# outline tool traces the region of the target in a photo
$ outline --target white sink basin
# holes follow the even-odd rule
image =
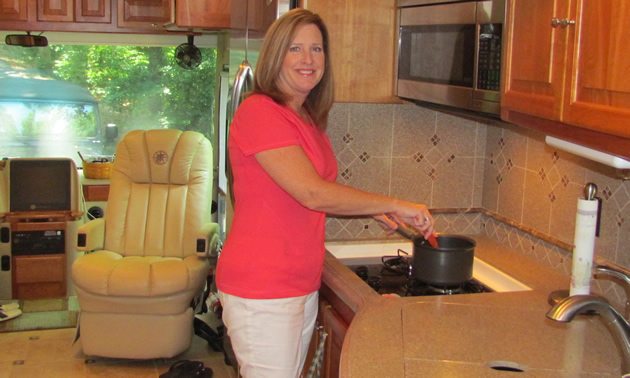
[[[399,248],[412,256],[413,246],[411,242],[358,243],[330,242],[326,244],[326,249],[346,265],[359,265],[376,264],[381,263],[381,256],[396,256]],[[473,277],[496,292],[524,291],[531,290],[531,288],[479,259],[475,256],[473,267]]]

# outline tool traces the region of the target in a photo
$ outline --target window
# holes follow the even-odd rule
[[[156,46],[154,41],[143,45],[141,36],[121,37],[134,41],[137,45],[110,43],[55,43],[56,39],[48,36],[50,46],[27,48],[0,44],[0,157],[71,157],[80,165],[79,151],[84,156],[114,155],[117,142],[126,132],[137,129],[174,128],[201,132],[212,141],[215,94],[216,66],[216,48],[200,47],[202,61],[195,69],[184,69],[177,64],[174,54],[177,45],[185,42],[185,36],[167,36]],[[118,137],[113,139],[107,130],[118,129]],[[105,37],[115,40],[116,36]],[[153,39],[161,37],[146,36]]]

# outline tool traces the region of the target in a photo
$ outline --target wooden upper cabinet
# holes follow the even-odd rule
[[[630,3],[626,0],[609,0],[603,1],[581,0],[573,7],[576,11],[572,19],[577,22],[570,30],[573,42],[567,64],[566,94],[563,116],[563,122],[630,138],[630,80],[627,76],[630,72],[630,50],[628,46],[630,39]]]
[[[28,18],[27,4],[27,0],[0,0],[0,20],[22,21],[26,21]]]
[[[507,32],[505,79],[504,92],[502,96],[502,105],[510,109],[549,119],[560,120],[561,109],[564,87],[566,48],[569,31],[565,28],[553,28],[551,22],[554,17],[568,18],[568,1],[530,0],[509,0],[506,18]]]
[[[517,112],[609,134],[630,138],[630,82],[627,77],[630,60],[630,51],[627,47],[630,35],[627,22],[630,18],[630,2],[623,0],[590,1],[586,0],[509,0],[507,15],[507,37],[504,85],[502,96],[502,117],[510,122],[514,119],[510,112]]]
[[[111,22],[111,0],[37,0],[37,22],[84,22],[107,23]]]
[[[75,0],[75,18],[77,22],[112,23],[111,10],[112,8],[110,0]]]
[[[68,23],[79,22],[102,23],[111,23],[111,0],[0,0],[0,20],[11,21],[13,25],[1,29],[6,30],[16,29],[19,30],[46,30],[51,27],[44,27],[39,23],[58,22]]]
[[[394,77],[396,26],[396,6],[394,1],[370,0],[309,0],[306,4],[306,8],[320,15],[326,23],[329,32],[331,53],[335,83],[335,101],[340,102],[388,103],[400,101],[393,95]]]
[[[118,27],[125,28],[146,28],[163,29],[165,25],[173,22],[174,16],[173,0],[117,0],[118,10]]]
[[[176,24],[178,27],[191,28],[230,29],[232,0],[176,0]]]
[[[37,0],[37,21],[68,22],[74,21],[74,8],[73,4],[74,0]]]

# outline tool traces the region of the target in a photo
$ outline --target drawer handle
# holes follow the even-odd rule
[[[552,27],[557,28],[555,27],[561,26],[559,27],[565,28],[569,25],[574,25],[577,23],[574,21],[569,20],[566,18],[559,20],[558,18],[554,17],[551,22]]]

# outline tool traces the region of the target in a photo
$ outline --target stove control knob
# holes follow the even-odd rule
[[[368,278],[368,267],[366,266],[360,266],[355,269],[355,273],[364,281],[366,281]]]
[[[367,281],[368,285],[376,291],[379,291],[381,288],[381,277],[379,276],[371,276]]]

